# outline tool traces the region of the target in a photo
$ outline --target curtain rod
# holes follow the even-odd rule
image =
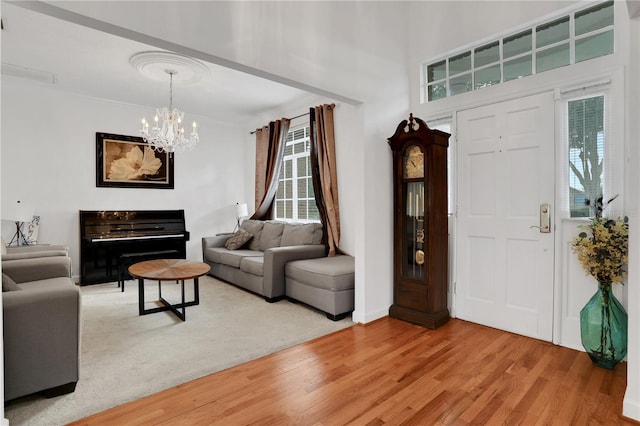
[[[308,112],[306,113],[305,113],[295,116],[291,118],[286,118],[289,120],[294,120],[294,119],[302,117],[311,114]],[[255,134],[257,130],[253,130],[255,131],[250,132],[251,135]]]

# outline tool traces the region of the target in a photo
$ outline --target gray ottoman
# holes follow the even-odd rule
[[[354,308],[354,257],[346,255],[336,255],[338,256],[291,261],[286,264],[285,269],[286,296],[291,299],[299,301],[325,312],[328,318],[337,321],[346,317]]]

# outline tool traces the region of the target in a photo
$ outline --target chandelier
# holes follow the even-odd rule
[[[178,152],[191,150],[199,141],[199,137],[196,122],[192,122],[192,129],[190,135],[186,138],[183,126],[184,113],[173,107],[173,76],[178,72],[168,69],[164,71],[170,76],[170,97],[169,108],[158,108],[154,118],[153,127],[149,128],[150,124],[144,117],[142,120],[142,125],[140,133],[144,141],[148,143],[155,150],[161,152]]]

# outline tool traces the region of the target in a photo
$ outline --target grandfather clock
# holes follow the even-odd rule
[[[393,303],[389,310],[389,316],[434,329],[449,321],[449,314],[447,300],[448,248],[447,150],[449,134],[438,130],[429,129],[425,122],[411,114],[408,121],[404,120],[398,126],[394,135],[388,139],[393,155],[394,203],[394,272]]]

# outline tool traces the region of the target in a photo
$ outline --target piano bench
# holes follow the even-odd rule
[[[177,250],[163,250],[161,251],[140,252],[134,253],[124,253],[119,256],[118,261],[118,286],[124,293],[124,278],[128,267],[138,262],[163,258],[179,258],[180,252]]]

